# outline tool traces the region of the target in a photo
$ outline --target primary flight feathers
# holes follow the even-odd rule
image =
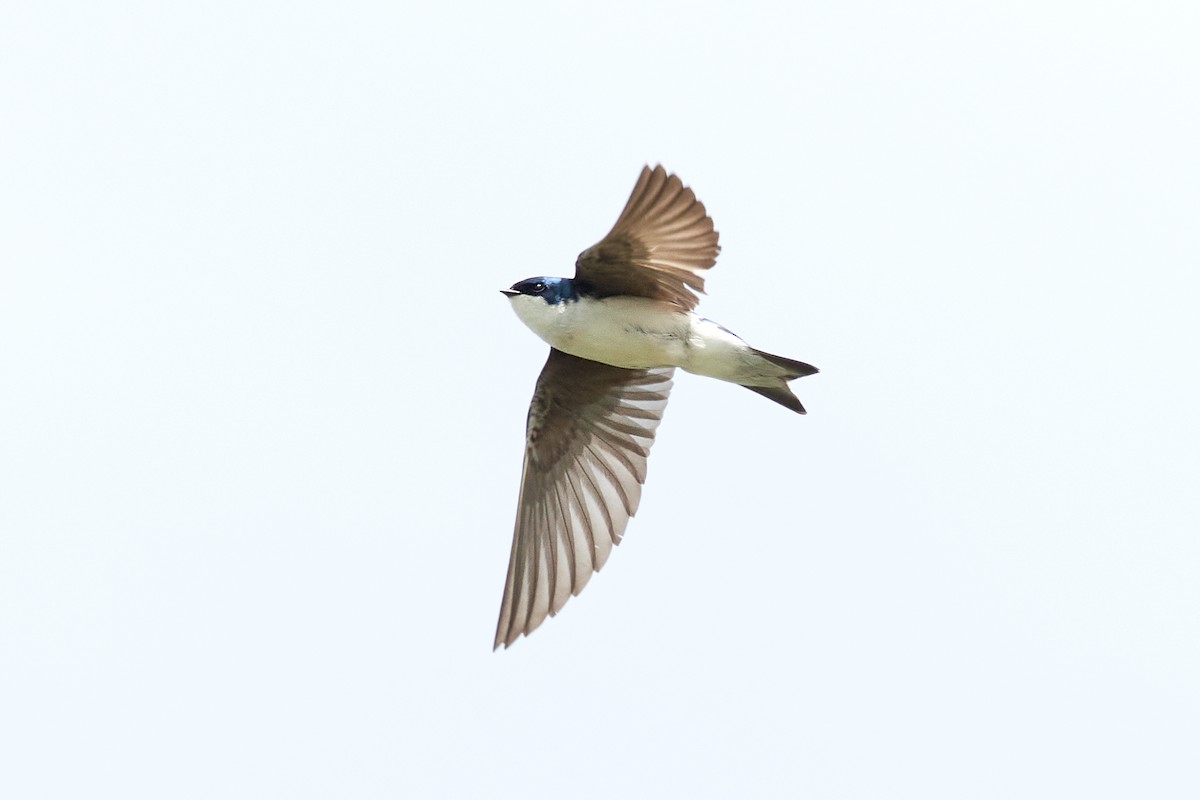
[[[612,229],[600,242],[581,253],[576,262],[576,280],[600,289],[600,294],[629,295],[667,301],[685,310],[691,310],[699,302],[695,293],[704,291],[704,272],[714,265],[719,252],[718,235],[704,206],[677,176],[667,174],[663,167],[644,168],[624,209]]]
[[[525,457],[514,537],[495,645],[509,645],[523,633],[528,634],[548,616],[557,613],[571,595],[580,593],[593,573],[604,565],[614,544],[620,541],[630,517],[636,512],[646,474],[647,457],[672,385],[673,369],[629,370],[589,361],[552,349],[537,384],[527,420]]]

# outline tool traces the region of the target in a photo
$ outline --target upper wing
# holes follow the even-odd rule
[[[587,283],[602,296],[621,294],[638,296],[670,302],[685,310],[692,310],[699,300],[695,292],[703,293],[705,271],[714,265],[719,250],[718,235],[704,206],[676,175],[668,175],[663,166],[644,167],[623,212],[605,239],[581,253],[576,262],[576,280]]]
[[[583,359],[552,349],[537,384],[528,415],[525,456],[512,549],[494,647],[511,645],[521,634],[529,634],[549,616],[559,611],[571,595],[580,593],[592,574],[603,566],[614,544],[619,543],[628,521],[637,510],[646,473],[646,461],[672,385],[673,368],[637,370],[619,368]]]

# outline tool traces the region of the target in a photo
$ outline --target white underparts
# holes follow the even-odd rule
[[[601,299],[583,298],[551,305],[539,297],[520,295],[509,298],[518,317],[542,339],[556,349],[583,358],[624,368],[678,367],[693,373],[745,385],[770,386],[783,385],[785,371],[759,355],[742,340],[715,323],[667,304],[643,298],[621,296]]]

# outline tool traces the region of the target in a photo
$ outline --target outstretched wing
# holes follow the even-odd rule
[[[603,566],[638,507],[649,452],[672,385],[673,368],[634,370],[610,366],[552,350],[539,378],[528,416],[524,466],[512,549],[494,647],[511,645],[521,634],[529,634],[585,586],[592,574]]]
[[[697,293],[703,293],[705,271],[713,266],[719,251],[718,236],[704,206],[677,176],[668,174],[661,165],[652,169],[644,167],[623,211],[612,229],[603,240],[581,253],[577,260],[575,279],[590,286],[599,296],[632,295],[670,302],[685,310],[691,310],[698,302]]]

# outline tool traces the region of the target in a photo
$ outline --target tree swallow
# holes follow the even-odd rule
[[[509,646],[560,610],[605,563],[639,505],[647,458],[671,388],[674,368],[739,384],[803,415],[805,410],[787,382],[819,371],[811,365],[756,350],[723,327],[692,312],[719,251],[718,236],[702,202],[676,176],[659,167],[644,167],[625,207],[611,231],[600,242],[578,255],[574,278],[533,277],[503,290],[519,318],[551,347],[528,411],[525,453],[513,543],[494,647]]]

